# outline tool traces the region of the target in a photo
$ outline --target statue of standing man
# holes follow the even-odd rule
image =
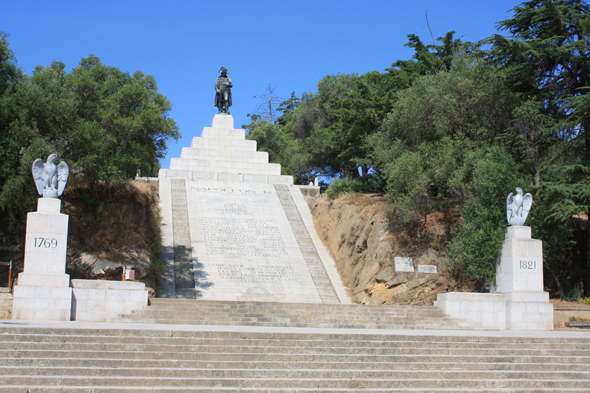
[[[229,114],[229,108],[232,104],[232,92],[231,94],[232,83],[231,79],[227,75],[228,71],[224,66],[218,72],[222,74],[216,79],[215,88],[216,94],[214,104],[219,110],[219,113]]]

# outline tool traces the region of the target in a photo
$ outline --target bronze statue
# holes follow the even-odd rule
[[[231,94],[232,83],[231,79],[227,75],[227,70],[224,66],[218,72],[222,74],[216,79],[215,88],[216,94],[214,104],[219,110],[219,113],[224,113],[229,114],[229,107],[232,106],[232,92]]]

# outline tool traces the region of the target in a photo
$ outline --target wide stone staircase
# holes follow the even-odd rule
[[[292,332],[230,331],[205,331],[153,328],[111,328],[89,325],[85,328],[0,326],[0,391],[4,393],[21,392],[95,392],[353,392],[588,392],[590,388],[590,338],[565,338],[503,337],[497,333],[476,336],[380,334],[353,334]]]
[[[382,329],[463,329],[484,328],[473,324],[451,319],[436,307],[430,306],[365,305],[349,304],[318,304],[262,302],[216,301],[152,298],[149,306],[146,310],[115,318],[110,322],[123,322],[200,325],[224,325],[286,327]]]

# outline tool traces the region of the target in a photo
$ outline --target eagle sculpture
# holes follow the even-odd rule
[[[57,154],[50,154],[46,163],[43,163],[41,159],[39,158],[34,161],[32,168],[33,175],[39,195],[49,198],[57,198],[62,195],[68,179],[69,173],[69,167],[63,160],[57,165],[52,162],[57,158]]]
[[[516,191],[516,195],[510,193],[507,198],[507,219],[510,226],[522,226],[525,222],[532,205],[533,201],[532,195],[529,193],[523,195],[523,190],[517,186]]]

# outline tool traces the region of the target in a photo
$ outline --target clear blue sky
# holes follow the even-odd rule
[[[286,100],[293,90],[299,97],[303,91],[315,92],[319,80],[326,75],[356,72],[360,74],[375,70],[383,71],[397,60],[409,59],[414,52],[405,46],[408,34],[418,34],[425,43],[432,43],[425,16],[426,12],[436,38],[453,29],[465,41],[477,41],[497,32],[495,24],[512,16],[510,10],[522,2],[513,0],[430,0],[348,1],[344,0],[288,1],[238,1],[120,0],[116,1],[0,0],[0,30],[10,35],[8,40],[22,69],[31,75],[36,65],[48,66],[55,59],[65,63],[69,72],[82,58],[94,53],[106,64],[131,72],[138,70],[155,77],[160,90],[173,104],[171,115],[179,125],[183,138],[178,142],[170,141],[168,155],[162,162],[163,168],[168,168],[170,157],[179,157],[181,147],[189,146],[192,138],[200,135],[203,127],[208,126],[217,110],[213,105],[215,80],[220,66],[227,67],[233,82],[233,105],[230,109],[237,127],[248,123],[247,113],[255,112],[257,100],[253,97],[264,94],[267,83],[277,84],[277,94]]]

